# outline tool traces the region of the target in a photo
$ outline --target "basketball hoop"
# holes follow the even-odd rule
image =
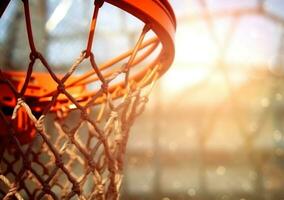
[[[131,0],[95,0],[93,13],[86,48],[65,74],[56,74],[44,56],[38,51],[34,41],[28,0],[23,0],[25,19],[30,51],[29,64],[26,71],[17,72],[0,70],[0,135],[1,139],[0,158],[0,195],[5,199],[12,197],[19,199],[70,199],[74,197],[78,199],[118,199],[122,177],[124,156],[130,128],[137,116],[142,113],[153,85],[160,76],[167,71],[173,61],[174,55],[174,38],[176,22],[174,14],[167,0],[156,1],[148,0],[141,1]],[[106,2],[111,4],[133,15],[145,23],[144,27],[134,48],[99,66],[96,63],[96,57],[92,51],[97,20],[100,10]],[[93,69],[81,75],[74,75],[84,60],[88,62]],[[33,68],[36,61],[41,62],[47,73],[35,72]],[[2,15],[10,1],[2,1],[0,5],[0,16]],[[145,40],[146,36],[149,31],[153,31],[156,37]],[[50,131],[47,125],[47,121],[51,121],[54,130]],[[148,63],[142,62],[154,56]],[[143,88],[148,85],[147,89]]]

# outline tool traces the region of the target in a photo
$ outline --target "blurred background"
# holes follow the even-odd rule
[[[176,55],[174,64],[160,81],[153,94],[148,108],[142,117],[135,123],[128,147],[128,160],[124,185],[125,199],[151,199],[172,200],[195,199],[209,200],[218,199],[224,200],[229,199],[243,200],[260,199],[279,200],[284,198],[284,144],[283,123],[284,99],[283,86],[284,80],[284,2],[280,0],[244,0],[176,0],[171,2],[177,16],[178,24],[176,39]]]
[[[159,81],[152,94],[145,113],[136,121],[129,140],[122,195],[122,199],[135,200],[149,199],[162,200],[206,199],[235,200],[279,200],[284,199],[284,86],[284,1],[280,0],[170,0],[178,20],[176,39],[176,55],[174,64],[166,74]],[[37,47],[45,54],[50,63],[59,72],[64,72],[85,47],[93,1],[71,0],[49,0],[41,1],[31,0],[32,17]],[[135,45],[143,24],[133,17],[107,4],[100,14],[93,50],[99,63],[116,56]],[[13,0],[0,22],[0,68],[20,70],[27,66],[29,51],[24,27],[21,1]],[[42,70],[38,65],[37,70]]]

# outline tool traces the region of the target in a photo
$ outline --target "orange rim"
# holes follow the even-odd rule
[[[131,75],[129,79],[140,83],[139,87],[143,87],[151,82],[165,73],[172,63],[174,58],[174,38],[176,27],[176,20],[172,9],[167,0],[154,1],[150,0],[139,1],[133,0],[123,0],[119,1],[115,0],[96,0],[87,45],[85,52],[85,56],[91,59],[92,55],[91,49],[99,10],[103,3],[106,2],[115,6],[131,14],[145,23],[140,43],[132,49],[111,60],[84,74],[80,76],[72,76],[67,78],[62,75],[55,75],[45,59],[41,54],[37,52],[33,39],[32,29],[29,9],[28,0],[23,0],[25,13],[26,25],[31,53],[31,59],[39,59],[47,69],[49,73],[43,73],[33,72],[31,68],[26,72],[3,72],[0,77],[0,81],[6,79],[10,80],[18,90],[26,86],[25,96],[34,99],[32,106],[36,110],[43,110],[46,103],[50,101],[52,97],[57,91],[57,85],[62,85],[61,78],[65,79],[64,82],[65,87],[75,98],[79,102],[86,102],[99,91],[91,91],[86,88],[88,84],[110,77],[115,71],[114,65],[127,58],[135,57],[128,67],[133,68],[151,55],[157,48],[158,44],[161,44],[160,51],[157,56],[152,62],[148,63],[137,73]],[[5,92],[0,94],[0,101],[6,106],[15,106],[16,96],[15,92],[5,86]],[[109,86],[107,90],[112,94],[112,98],[117,98],[123,95],[125,90],[123,86],[123,82],[119,82]],[[67,96],[61,95],[58,100],[51,110],[56,110],[62,108],[62,106],[70,104],[67,100]],[[144,42],[143,39],[149,29],[156,33],[156,37]],[[145,79],[145,75],[150,73],[154,70],[157,75],[153,74],[150,78]],[[27,72],[31,77],[35,83],[26,80]],[[102,99],[98,98],[93,104],[101,103]],[[140,50],[145,50],[138,56]],[[1,87],[5,84],[0,84],[0,89]]]

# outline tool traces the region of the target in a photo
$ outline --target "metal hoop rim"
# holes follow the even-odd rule
[[[171,6],[167,0],[145,0],[141,1],[133,0],[119,0],[121,1],[113,0],[104,0],[107,2],[129,13],[138,18],[146,24],[150,24],[150,28],[155,32],[157,36],[160,40],[163,46],[163,48],[159,56],[161,59],[161,65],[162,67],[160,72],[160,76],[167,71],[167,70],[171,65],[174,59],[175,51],[174,40],[176,28],[176,18]]]

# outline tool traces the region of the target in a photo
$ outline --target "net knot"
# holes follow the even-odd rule
[[[110,113],[110,118],[115,119],[117,119],[119,116],[118,112],[114,110],[113,109]]]
[[[81,193],[81,189],[80,186],[78,182],[74,182],[76,183],[73,183],[72,190],[78,195],[82,194]]]
[[[29,56],[30,60],[35,60],[39,58],[40,57],[40,53],[36,51],[32,51]]]
[[[87,52],[87,50],[84,50],[81,52],[82,56],[83,54],[85,59],[89,57],[90,57],[90,53]]]
[[[88,120],[88,115],[87,111],[83,109],[81,113],[81,119],[84,120]]]
[[[122,67],[121,73],[128,73],[129,69],[129,66],[128,68],[127,63],[124,63]]]
[[[96,165],[96,163],[91,157],[88,161],[89,166],[93,169],[95,169]]]
[[[17,100],[17,104],[21,106],[23,105],[24,101],[22,98],[18,98]]]
[[[36,121],[35,126],[35,127],[39,132],[43,132],[44,128],[44,122],[45,116],[44,115],[40,116],[40,118]]]
[[[60,83],[57,87],[57,91],[61,93],[63,93],[65,90],[65,85],[62,83]]]
[[[17,103],[13,111],[12,118],[13,119],[15,119],[17,117],[17,113],[21,106],[22,107],[24,103],[24,100],[22,98],[18,98],[17,101]]]
[[[104,184],[102,183],[100,183],[96,185],[96,188],[97,194],[103,194],[104,192]]]
[[[29,160],[25,159],[23,161],[23,166],[27,169],[31,168],[30,167],[30,163],[31,164]]]
[[[11,196],[15,194],[17,191],[17,186],[15,185],[13,186],[9,189],[9,190],[7,194],[7,196]]]
[[[43,183],[43,188],[42,188],[45,193],[49,193],[51,189],[48,183],[44,182],[46,183]]]
[[[104,0],[95,0],[94,4],[96,4],[94,5],[100,7],[98,8],[102,7],[103,3],[104,5]]]
[[[102,90],[107,93],[108,91],[108,86],[107,82],[103,82],[101,86]]]

